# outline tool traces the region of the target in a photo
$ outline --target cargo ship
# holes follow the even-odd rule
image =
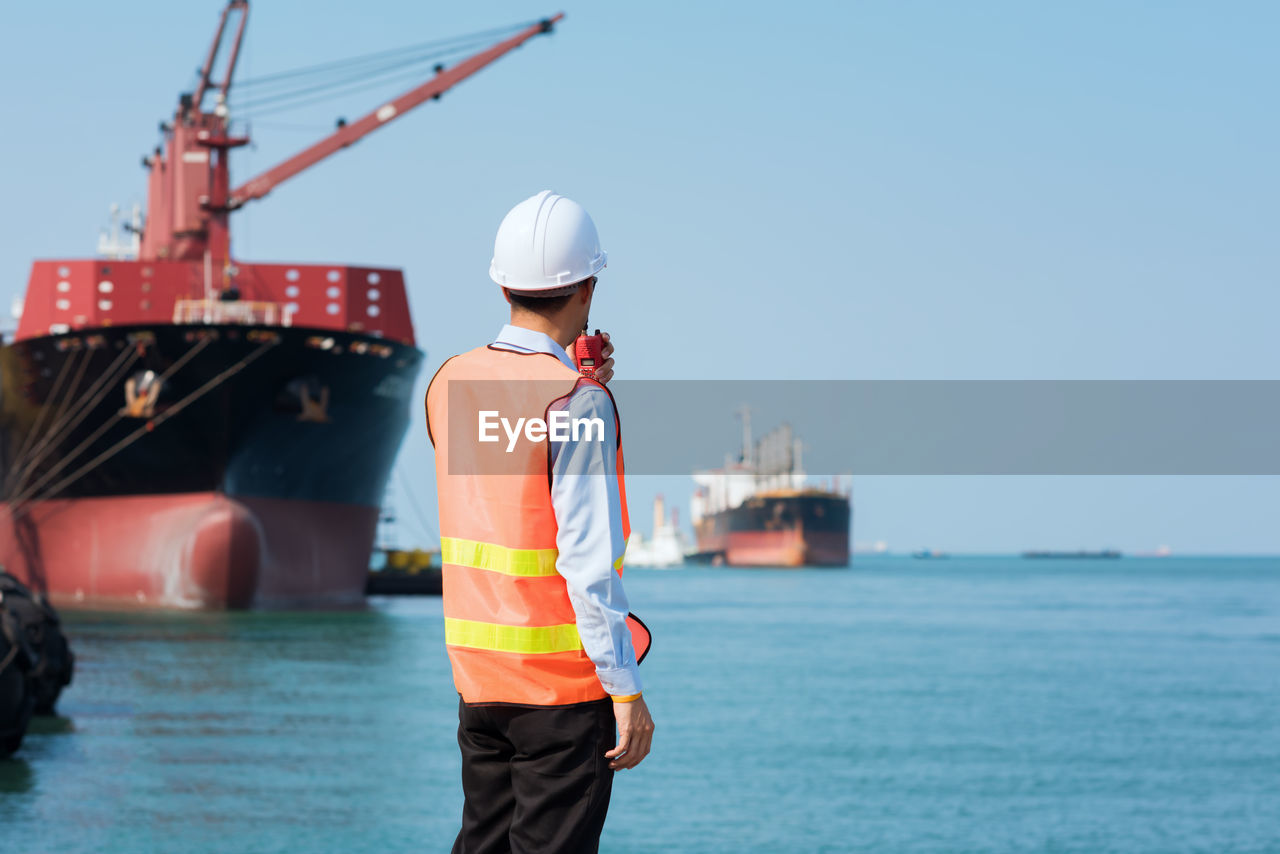
[[[691,560],[718,565],[749,567],[843,567],[849,565],[852,510],[849,492],[841,492],[837,483],[829,489],[808,487],[801,463],[801,448],[789,425],[783,425],[752,443],[749,410],[740,412],[743,425],[742,449],[738,457],[727,460],[722,468],[696,472],[693,477],[698,485],[690,504],[697,549]]]
[[[277,165],[237,187],[230,182],[229,153],[250,141],[233,120],[232,82],[248,16],[248,0],[231,0],[224,8],[194,91],[180,95],[174,117],[161,125],[162,143],[142,161],[149,172],[145,223],[139,214],[100,244],[98,259],[34,261],[13,337],[0,350],[0,564],[62,606],[209,609],[344,606],[361,602],[385,484],[408,426],[412,392],[424,358],[415,341],[402,270],[382,266],[246,262],[231,254],[230,216],[285,181],[448,89],[555,24],[558,17],[510,28],[499,42],[492,31],[263,78],[270,99],[313,97],[323,87],[350,85],[334,71],[346,69],[365,83],[419,68],[419,84]]]

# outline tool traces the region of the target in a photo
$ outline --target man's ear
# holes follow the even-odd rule
[[[594,289],[595,279],[593,276],[583,281],[578,291],[578,297],[581,304],[585,305],[589,303]]]
[[[501,288],[502,293],[506,302],[510,305],[511,303],[510,294],[507,288]]]

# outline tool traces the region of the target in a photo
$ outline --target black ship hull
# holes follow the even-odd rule
[[[74,334],[25,339],[0,349],[0,468],[3,472],[0,561],[60,602],[185,607],[233,607],[346,603],[360,600],[382,494],[410,418],[409,400],[423,357],[417,348],[364,335],[294,327],[157,325],[97,328]]]

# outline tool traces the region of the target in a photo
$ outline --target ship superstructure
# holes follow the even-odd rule
[[[233,124],[229,95],[248,16],[248,0],[232,0],[225,7],[194,92],[181,95],[172,119],[162,125],[163,143],[144,160],[149,176],[145,225],[137,212],[102,239],[103,258],[34,261],[15,338],[0,350],[0,564],[62,604],[224,608],[351,604],[360,601],[385,485],[410,419],[410,397],[424,357],[415,342],[402,271],[383,266],[246,262],[232,256],[230,215],[307,168],[440,94],[540,33],[549,32],[560,16],[512,29],[508,37],[447,67],[436,63],[428,79],[238,187],[230,181],[229,152],[250,142]]]

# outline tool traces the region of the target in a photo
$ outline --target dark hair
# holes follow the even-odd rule
[[[511,304],[525,310],[540,314],[557,312],[569,303],[571,299],[578,295],[579,288],[569,293],[556,296],[545,297],[532,293],[507,290]]]

